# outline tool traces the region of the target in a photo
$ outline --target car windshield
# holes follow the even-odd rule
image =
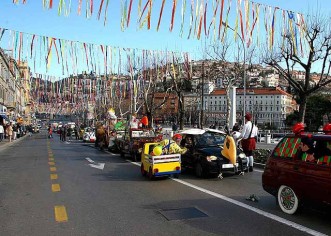
[[[223,145],[225,139],[225,135],[221,133],[211,132],[206,132],[198,136],[197,141],[197,145],[200,146],[208,146],[206,147],[213,146],[218,146]]]

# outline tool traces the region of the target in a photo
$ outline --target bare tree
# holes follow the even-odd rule
[[[207,69],[206,73],[208,82],[209,80],[215,83],[217,79],[222,79],[222,83],[224,88],[226,92],[226,125],[229,126],[230,117],[230,113],[232,105],[230,97],[230,89],[241,81],[244,70],[244,63],[240,63],[240,56],[243,54],[242,51],[244,49],[239,46],[236,50],[229,41],[225,40],[222,44],[217,42],[215,44],[211,45],[210,50],[207,50],[207,54],[211,61],[207,62]],[[233,63],[229,62],[229,58],[233,58],[236,60]]]
[[[145,111],[149,121],[149,126],[153,126],[153,117],[157,109],[158,110],[159,109],[165,104],[167,95],[170,91],[170,89],[168,89],[164,92],[164,96],[162,100],[157,102],[155,98],[155,96],[158,90],[160,83],[162,80],[160,78],[162,75],[158,73],[158,68],[152,68],[143,72],[143,76],[146,82],[145,86],[142,89],[143,99]]]
[[[313,16],[308,16],[306,24],[301,26],[304,37],[300,39],[306,43],[299,47],[297,41],[298,40],[290,29],[284,34],[279,47],[276,50],[267,52],[263,57],[264,62],[277,70],[282,77],[289,82],[290,85],[294,90],[298,97],[299,111],[299,121],[304,122],[308,97],[327,85],[331,83],[330,71],[331,67],[331,42],[330,17],[323,17],[317,13]],[[296,78],[294,72],[299,69],[302,69],[304,73],[304,79],[301,81]],[[313,70],[318,70],[319,74],[318,79],[313,81],[312,80],[311,74]],[[297,37],[301,37],[298,34]]]

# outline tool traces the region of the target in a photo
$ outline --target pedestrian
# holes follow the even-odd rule
[[[71,141],[71,138],[73,130],[71,127],[71,125],[68,125],[67,133],[68,137],[68,141]]]
[[[17,136],[17,130],[18,132],[17,124],[14,124],[12,127],[13,131],[13,135],[12,136],[13,140],[16,140]]]
[[[239,127],[238,123],[235,123],[232,129],[232,132],[239,132],[240,131],[240,127]]]
[[[28,129],[28,134],[30,138],[32,135],[32,126],[30,125],[26,128]]]
[[[8,136],[9,140],[9,142],[12,142],[12,138],[13,132],[12,122],[10,122],[10,123],[6,128],[6,135]]]
[[[60,129],[60,140],[64,142],[66,141],[66,127],[64,126],[63,125]]]
[[[243,151],[245,154],[247,158],[249,171],[252,172],[253,170],[254,159],[253,156],[253,152],[256,148],[256,142],[255,138],[257,135],[257,128],[254,128],[254,126],[251,120],[252,119],[252,115],[250,113],[246,113],[245,118],[245,123],[239,138],[242,138],[241,143]]]
[[[174,122],[173,121],[172,130],[172,131],[176,132],[178,128],[177,124]]]
[[[0,124],[0,142],[3,140],[4,136],[4,128],[2,124]]]
[[[79,128],[77,124],[74,129],[75,137],[76,140],[80,139],[79,138]]]
[[[48,137],[51,138],[52,138],[52,136],[53,130],[51,125],[49,125],[48,130]]]

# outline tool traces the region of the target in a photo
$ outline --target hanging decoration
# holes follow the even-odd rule
[[[290,11],[282,9],[276,6],[271,6],[259,3],[249,0],[236,0],[236,7],[231,7],[231,0],[182,0],[182,4],[178,5],[178,0],[172,0],[171,8],[165,9],[166,1],[162,0],[159,13],[156,19],[156,31],[160,30],[161,24],[164,14],[168,14],[170,21],[169,31],[173,32],[176,26],[176,14],[178,6],[181,8],[181,19],[178,24],[179,26],[179,34],[182,38],[185,29],[188,30],[188,39],[190,39],[193,31],[194,36],[199,40],[203,29],[205,37],[211,37],[223,41],[230,26],[233,32],[236,41],[239,35],[249,48],[253,43],[260,44],[260,17],[263,17],[264,30],[263,34],[270,49],[274,46],[275,36],[283,34],[285,28],[280,26],[287,26],[286,30],[290,32],[292,40],[296,46],[296,50],[299,48],[302,53],[301,46],[303,44],[305,29],[305,24],[304,15]],[[146,26],[150,31],[153,21],[152,16],[153,0],[145,0],[142,6],[142,0],[136,0],[138,9],[136,18],[140,30]],[[86,18],[92,17],[94,13],[95,5],[99,3],[96,14],[99,21],[103,10],[104,10],[104,25],[106,25],[108,9],[110,2],[109,0],[101,0],[97,1],[89,0],[85,0],[85,14]],[[133,14],[134,0],[121,0],[121,15],[120,26],[122,30],[129,27]],[[67,0],[67,5],[65,0],[58,0],[58,15],[62,15],[64,10],[66,17],[71,13],[71,0]],[[53,9],[56,1],[52,0],[42,0],[42,4],[45,9]],[[83,9],[83,0],[78,0],[77,7],[77,14],[80,15]],[[232,9],[235,15],[235,19],[233,23],[229,22],[229,16]],[[27,4],[27,0],[11,0],[15,5],[20,3]],[[185,15],[187,2],[190,2],[190,15]],[[216,33],[216,19],[217,15],[219,20],[218,30]],[[186,17],[189,19],[187,27],[185,27]],[[209,2],[212,2],[212,7],[208,8]],[[259,9],[263,8],[263,16]],[[276,20],[284,22],[277,24]],[[210,33],[213,26],[213,34]]]

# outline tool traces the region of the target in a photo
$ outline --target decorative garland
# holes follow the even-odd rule
[[[256,35],[256,43],[259,44],[260,17],[264,17],[264,24],[266,33],[266,42],[271,49],[274,45],[274,37],[278,31],[280,36],[283,29],[276,29],[277,20],[280,21],[280,25],[287,26],[286,30],[290,32],[293,40],[296,44],[301,43],[304,38],[303,34],[305,30],[305,22],[303,14],[263,4],[248,0],[237,0],[237,5],[231,8],[231,0],[226,1],[222,0],[182,0],[181,9],[181,22],[177,25],[180,25],[180,36],[183,36],[186,8],[186,2],[189,1],[191,6],[190,8],[189,23],[187,27],[188,31],[188,39],[192,37],[201,38],[202,32],[206,38],[213,36],[210,32],[211,27],[214,26],[213,38],[223,41],[228,31],[228,25],[234,25],[234,36],[235,40],[240,36],[248,48],[253,42],[254,35]],[[129,27],[132,16],[132,10],[136,1],[138,10],[137,17],[139,29],[146,27],[150,31],[152,22],[153,0],[145,0],[142,6],[142,0],[121,0],[121,20],[120,26],[122,30]],[[172,32],[176,24],[176,11],[178,7],[178,0],[172,0],[172,6],[169,13],[170,19],[170,24],[169,31]],[[100,19],[102,11],[104,10],[104,24],[106,26],[109,1],[99,0],[99,5],[97,13],[97,19]],[[65,0],[58,0],[58,15],[62,15],[63,9],[67,17],[71,11],[71,0],[70,0],[67,6]],[[162,0],[158,16],[156,19],[156,31],[159,31],[162,19],[165,12],[165,0]],[[86,18],[90,18],[94,12],[94,7],[97,1],[90,0],[86,0]],[[54,4],[53,0],[42,0],[43,7],[46,9],[54,9]],[[234,24],[229,24],[229,14],[232,8],[235,10],[235,20]],[[78,8],[77,13],[81,16],[82,8],[82,0],[78,0]],[[22,3],[27,5],[27,0],[13,0],[14,4]],[[212,2],[213,7],[208,9],[208,2]],[[262,8],[264,11],[264,16],[260,14]],[[218,32],[216,33],[216,25],[218,25]],[[216,16],[219,15],[217,23]],[[210,20],[206,19],[210,16]]]

